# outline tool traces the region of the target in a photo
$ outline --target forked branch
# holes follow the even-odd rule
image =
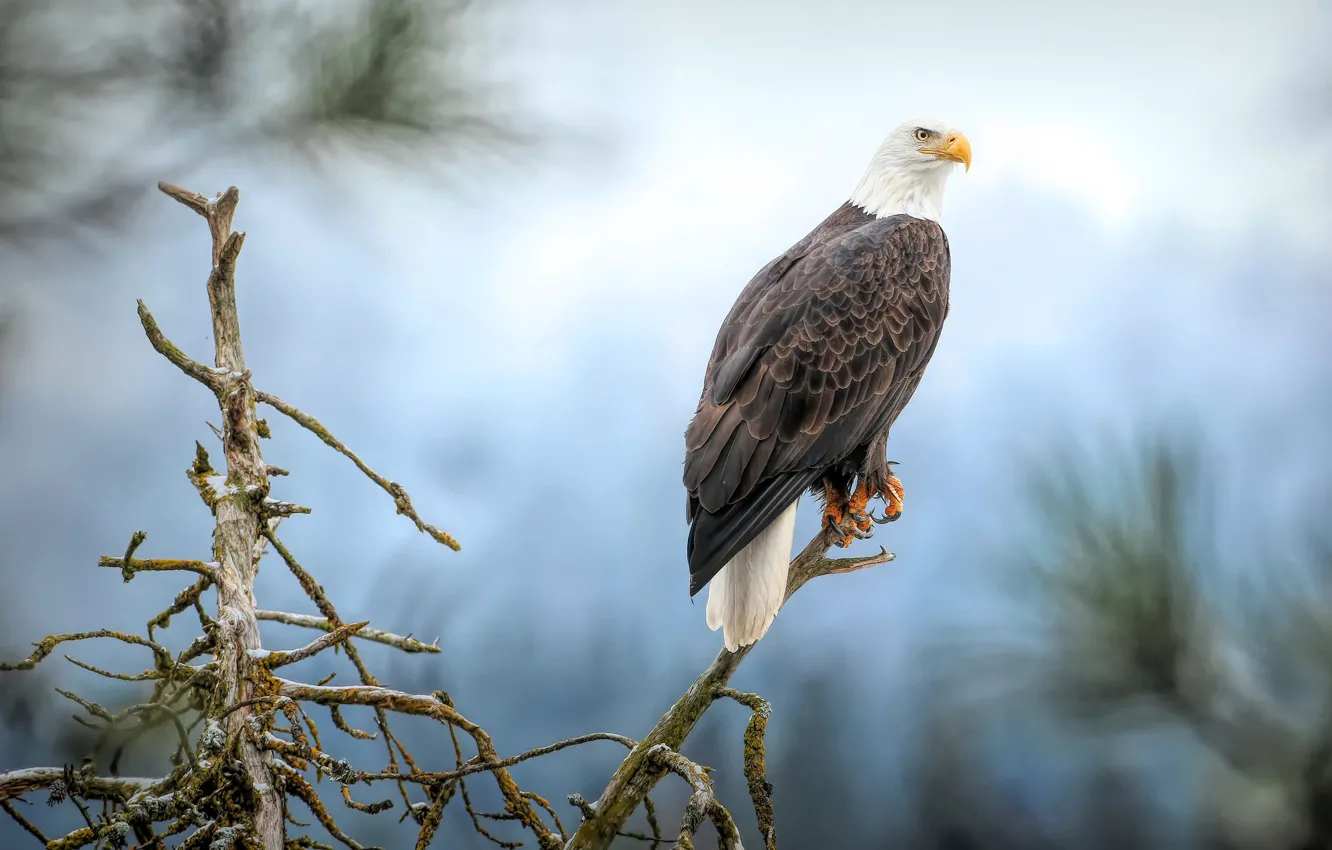
[[[743,659],[754,646],[750,645],[733,652],[723,649],[615,771],[598,801],[590,807],[594,815],[585,818],[565,850],[605,850],[661,777],[661,772],[653,769],[650,751],[659,745],[676,752],[712,703],[718,698]],[[854,558],[828,558],[827,554],[833,543],[833,534],[825,529],[815,536],[789,567],[786,601],[807,582],[820,576],[850,573],[891,562],[896,556],[883,549],[876,555]],[[770,822],[765,824],[765,812],[759,808],[760,829],[765,827],[773,837],[767,846],[774,847],[775,831]],[[764,804],[756,800],[756,807]]]

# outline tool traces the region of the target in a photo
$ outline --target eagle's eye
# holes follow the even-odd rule
[[[914,133],[915,139],[920,142],[925,142],[929,139],[930,135],[929,131],[923,128],[917,128]]]

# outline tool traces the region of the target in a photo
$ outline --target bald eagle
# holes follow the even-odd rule
[[[705,619],[712,630],[722,629],[724,645],[732,651],[755,642],[769,629],[784,599],[798,499],[807,489],[824,501],[824,523],[836,529],[840,547],[872,535],[873,522],[891,522],[901,515],[904,492],[886,456],[888,432],[916,389],[936,346],[949,306],[950,250],[939,220],[945,180],[957,162],[969,169],[971,153],[968,138],[939,119],[918,119],[901,124],[881,143],[851,197],[799,242],[764,266],[744,288],[720,327],[706,370],[698,408],[687,429],[683,480],[687,491],[688,553],[691,597],[711,581]],[[885,501],[884,516],[873,516],[866,506],[875,497]]]

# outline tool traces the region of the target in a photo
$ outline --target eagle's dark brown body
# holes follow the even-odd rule
[[[686,432],[684,483],[688,493],[690,592],[692,597],[806,489],[822,491],[824,482],[843,493],[858,474],[881,482],[887,478],[886,445],[889,429],[915,391],[934,350],[948,309],[950,257],[946,236],[938,223],[902,215],[876,218],[847,202],[793,247],[764,267],[745,287],[721,326],[708,364],[698,409]]]

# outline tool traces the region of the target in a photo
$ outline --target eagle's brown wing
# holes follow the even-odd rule
[[[688,492],[689,554],[692,596],[827,469],[845,458],[890,425],[910,397],[934,349],[948,307],[949,253],[946,238],[937,223],[896,215],[835,233],[815,234],[763,269],[746,287],[721,328],[707,370],[698,409],[687,430],[684,483]]]

